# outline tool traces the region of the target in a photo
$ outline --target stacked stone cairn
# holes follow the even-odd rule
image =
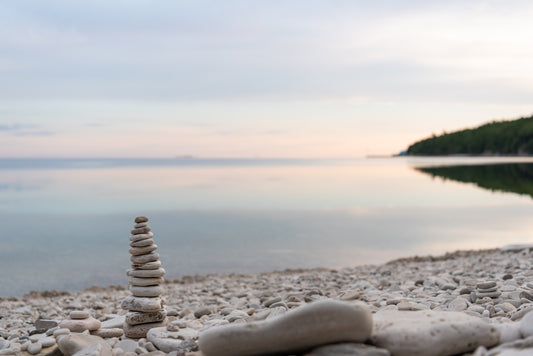
[[[130,237],[130,249],[132,268],[127,271],[131,294],[122,303],[122,308],[128,310],[123,327],[125,336],[132,338],[143,338],[151,328],[166,326],[168,324],[167,313],[163,306],[163,302],[161,297],[162,291],[163,276],[166,272],[161,266],[159,258],[159,254],[155,252],[157,246],[154,242],[153,237],[154,235],[147,223],[149,219],[143,215],[135,218],[135,224]]]
[[[474,302],[479,299],[486,298],[495,299],[501,296],[502,292],[499,292],[497,283],[494,281],[483,281],[476,284],[477,289],[475,293],[475,298]]]

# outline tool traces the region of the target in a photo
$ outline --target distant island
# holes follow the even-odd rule
[[[434,135],[431,137],[417,142],[411,145],[404,154],[411,155],[520,155],[533,155],[533,115],[529,117],[524,117],[514,120],[498,121],[494,121],[475,128],[458,131],[450,133],[445,133],[439,136]]]

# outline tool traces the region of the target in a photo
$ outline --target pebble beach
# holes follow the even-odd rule
[[[339,269],[290,270],[256,274],[238,274],[185,277],[179,280],[166,280],[161,286],[167,321],[166,325],[153,328],[143,338],[128,338],[122,333],[127,311],[123,307],[123,301],[132,295],[126,286],[95,287],[79,292],[46,291],[32,292],[21,297],[0,299],[0,355],[185,355],[192,356],[266,354],[317,356],[324,355],[533,355],[533,304],[533,253],[531,248],[517,248],[457,252],[435,257],[415,257],[397,260],[381,265],[368,265]],[[85,325],[73,330],[72,324]],[[253,335],[254,328],[261,332]]]

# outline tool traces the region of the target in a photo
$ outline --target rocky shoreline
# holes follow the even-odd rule
[[[145,338],[135,339],[119,336],[127,311],[122,308],[122,302],[130,293],[126,286],[95,287],[79,292],[41,291],[14,298],[0,299],[0,355],[168,355],[209,356],[223,353],[215,348],[243,349],[239,342],[246,343],[246,352],[258,355],[273,351],[281,355],[332,356],[365,355],[444,355],[463,354],[502,356],[533,354],[533,312],[533,283],[533,248],[460,251],[436,257],[415,257],[397,260],[381,265],[368,265],[339,269],[288,270],[266,273],[198,276],[166,281],[161,286],[169,325],[152,329]],[[212,342],[229,329],[228,325],[238,333],[252,325],[263,330],[261,336],[247,334],[245,339],[221,337],[230,344],[223,345]],[[98,330],[75,332],[62,326],[73,324],[81,316],[100,322]],[[279,339],[279,334],[265,330],[276,330],[287,339],[285,349],[262,349],[270,337]],[[364,308],[370,317],[342,317],[352,312],[341,308]],[[346,336],[346,328],[359,332],[359,338],[353,340]],[[302,340],[297,350],[291,349],[290,340]]]

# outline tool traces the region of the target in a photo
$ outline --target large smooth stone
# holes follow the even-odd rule
[[[100,345],[99,355],[104,356],[112,356],[112,351],[111,347],[105,340],[100,337],[93,335],[80,334],[76,333],[77,334],[62,335],[57,338],[58,345],[60,350],[64,356],[71,356],[78,352],[88,348],[93,347],[97,344]]]
[[[161,295],[164,289],[160,286],[130,286],[130,290],[133,295],[137,297],[157,297]]]
[[[358,343],[341,343],[339,344],[335,344],[319,347],[304,355],[305,356],[390,356],[390,352],[388,350],[380,348],[370,345]]]
[[[149,312],[157,311],[162,309],[162,301],[160,297],[152,298],[147,298],[131,296],[127,296],[122,302],[121,307],[124,309],[132,311]]]
[[[395,356],[438,356],[453,355],[473,351],[479,346],[489,347],[499,343],[500,333],[496,328],[480,318],[457,312],[433,311],[384,311],[374,314],[374,329],[370,341],[375,345],[388,350]]]
[[[155,278],[145,278],[133,277],[129,277],[128,280],[130,285],[135,286],[153,286],[162,284],[165,280],[161,277]]]
[[[144,254],[145,255],[132,256],[130,257],[130,261],[134,264],[142,264],[150,262],[159,260],[159,254],[155,252],[150,252],[152,253]]]
[[[125,317],[126,323],[133,325],[164,321],[167,315],[166,310],[160,310],[155,312],[128,312]]]
[[[529,312],[524,316],[520,322],[520,326],[519,329],[521,334],[523,338],[527,338],[531,336],[533,336],[533,312]]]
[[[102,323],[98,320],[93,318],[88,318],[86,319],[68,319],[64,320],[59,323],[59,328],[67,328],[72,332],[76,332],[80,333],[86,330],[92,331],[100,328]]]
[[[142,255],[150,253],[156,250],[159,247],[155,244],[152,244],[147,246],[141,247],[132,247],[129,249],[129,253],[134,256]]]
[[[319,301],[296,308],[278,317],[264,321],[242,324],[231,324],[208,329],[201,333],[199,339],[199,347],[205,356],[247,356],[303,350],[309,349],[320,345],[341,342],[363,342],[369,338],[372,328],[372,316],[370,310],[365,304],[359,303],[352,304],[331,300]]]
[[[131,338],[140,338],[145,337],[148,331],[153,328],[162,327],[168,325],[168,319],[163,320],[165,321],[160,322],[143,324],[134,325],[130,325],[125,322],[123,327],[125,336]]]
[[[158,268],[160,269],[152,270],[129,270],[127,271],[127,275],[132,277],[151,278],[163,277],[164,276],[166,272],[163,268]]]

